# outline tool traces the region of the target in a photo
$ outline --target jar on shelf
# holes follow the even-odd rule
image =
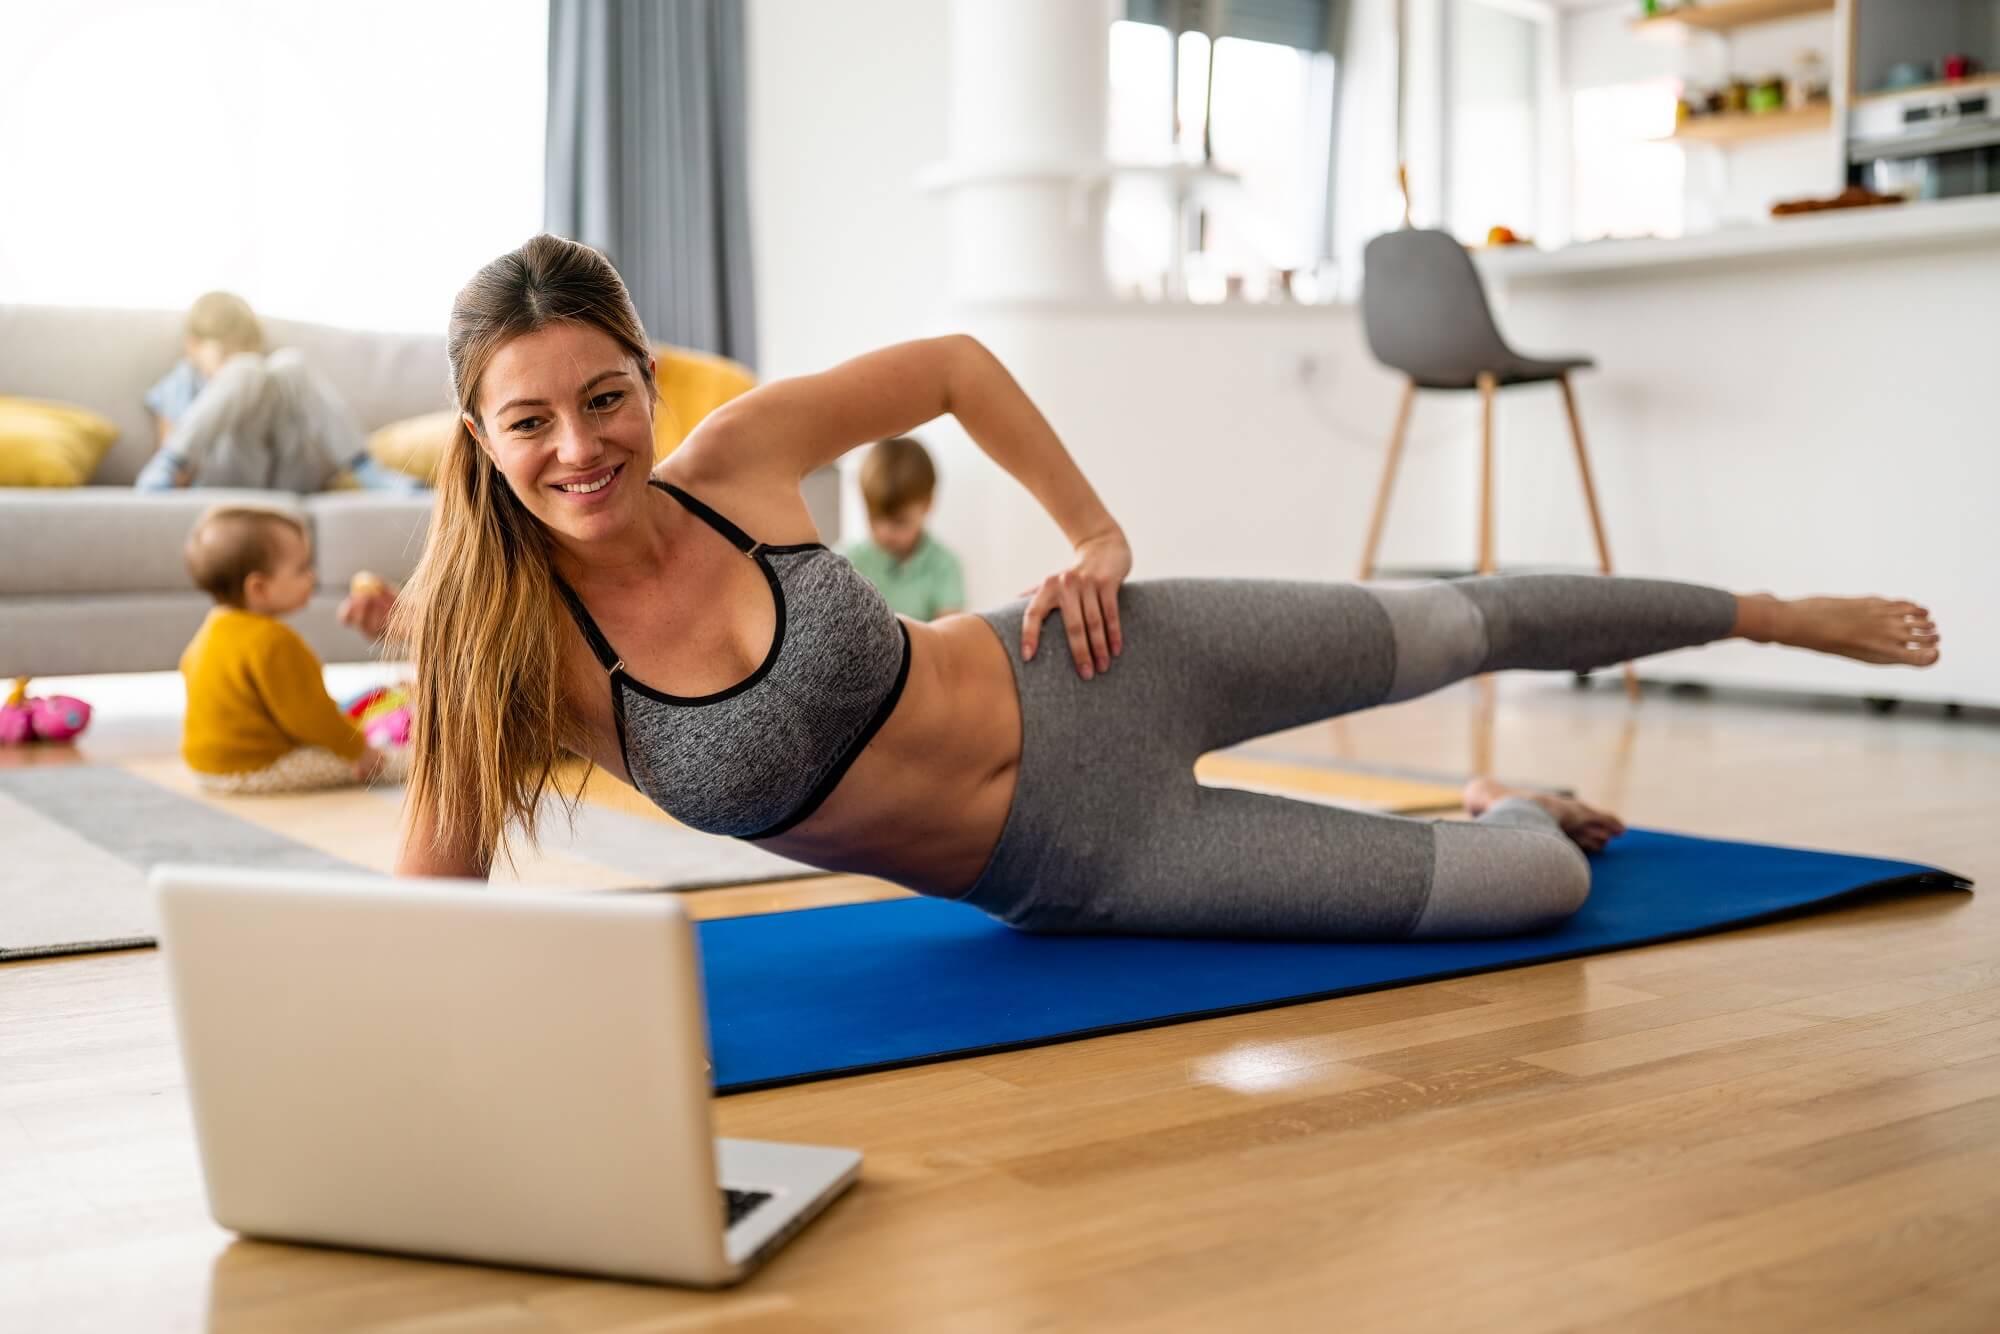
[[[1825,60],[1817,50],[1807,49],[1799,52],[1794,61],[1792,76],[1789,85],[1789,105],[1796,110],[1827,99],[1830,91],[1830,82]]]

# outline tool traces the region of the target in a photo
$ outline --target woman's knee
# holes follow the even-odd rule
[[[1435,826],[1432,879],[1427,905],[1410,934],[1417,937],[1485,937],[1529,932],[1554,927],[1578,911],[1589,897],[1591,870],[1586,856],[1564,835],[1536,830],[1464,823],[1440,823]]]

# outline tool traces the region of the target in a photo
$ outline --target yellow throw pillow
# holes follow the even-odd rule
[[[688,349],[661,345],[655,347],[659,401],[655,414],[654,433],[656,463],[672,453],[703,418],[718,407],[756,386],[756,380],[748,369],[727,358]]]
[[[368,441],[368,452],[375,461],[385,467],[406,473],[429,485],[435,485],[436,475],[443,453],[458,425],[458,411],[447,409],[406,419],[383,426],[371,434]]]
[[[49,401],[0,396],[0,487],[46,487],[86,485],[119,434],[117,426],[110,421],[86,409]]]

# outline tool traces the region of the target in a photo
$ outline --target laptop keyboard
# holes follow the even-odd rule
[[[722,1192],[725,1210],[725,1228],[732,1227],[773,1196],[770,1192],[724,1188]]]

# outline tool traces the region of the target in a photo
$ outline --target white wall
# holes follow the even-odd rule
[[[1136,577],[1182,576],[1348,579],[1354,577],[1401,385],[1364,348],[1358,311],[1350,307],[993,307],[963,311],[965,325],[1007,364],[1059,433],[1133,543]],[[948,482],[937,513],[939,531],[965,556],[972,604],[1000,602],[1061,565],[1067,549],[1052,522],[954,427],[927,430]],[[1473,565],[1474,396],[1439,394],[1420,399],[1383,551],[1384,563]]]
[[[920,170],[948,156],[949,7],[934,0],[751,0],[747,9],[749,165],[761,376],[771,378],[818,370],[863,350],[937,331],[947,250],[944,204],[917,192],[912,181]]]
[[[869,347],[955,329],[974,333],[1000,356],[1043,410],[1133,538],[1139,573],[1351,578],[1357,562],[1399,386],[1366,352],[1352,308],[1158,308],[1076,305],[950,305],[946,291],[950,246],[947,205],[912,189],[917,172],[948,157],[950,7],[930,0],[863,0],[837,8],[802,0],[752,0],[749,10],[750,159],[761,369],[766,378],[817,370]],[[919,432],[938,459],[941,487],[933,528],[964,557],[973,605],[1001,602],[1058,565],[1066,551],[1052,522],[947,419]],[[1472,402],[1464,395],[1428,397],[1419,407],[1384,555],[1390,562],[1472,562]],[[857,532],[862,518],[850,484],[843,532]]]

